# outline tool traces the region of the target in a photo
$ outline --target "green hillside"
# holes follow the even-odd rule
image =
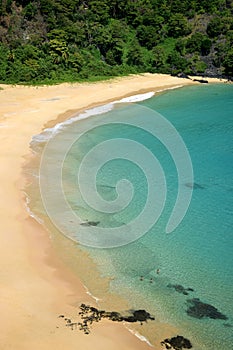
[[[0,83],[53,83],[65,81],[98,80],[102,78],[132,73],[153,72],[176,74],[183,72],[187,74],[201,74],[209,76],[233,76],[233,22],[232,18],[233,8],[233,0],[111,0],[88,0],[84,1],[72,0],[16,0],[0,0]]]

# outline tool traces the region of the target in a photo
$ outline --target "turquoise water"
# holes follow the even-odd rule
[[[177,196],[178,183],[176,165],[166,148],[152,135],[141,129],[119,124],[96,127],[83,136],[78,142],[73,144],[64,162],[63,175],[64,189],[69,205],[76,211],[83,221],[95,222],[100,227],[120,227],[137,217],[145,205],[148,195],[148,186],[147,179],[139,165],[129,160],[115,157],[102,166],[97,173],[96,182],[97,191],[107,202],[117,199],[117,182],[124,178],[133,184],[134,189],[131,202],[117,213],[102,213],[91,208],[82,197],[77,179],[77,171],[85,156],[94,146],[107,140],[117,138],[133,140],[143,145],[156,156],[165,174],[167,191],[166,201],[161,216],[149,231],[135,242],[115,248],[105,249],[86,248],[97,263],[102,275],[113,277],[110,288],[127,299],[132,308],[145,308],[163,322],[167,322],[183,329],[183,335],[190,339],[196,350],[223,350],[232,349],[233,317],[233,180],[233,88],[230,84],[195,86],[169,91],[139,103],[118,105],[108,113],[74,123],[69,131],[71,135],[79,132],[83,125],[93,125],[97,119],[109,121],[117,113],[121,113],[132,122],[131,109],[146,107],[161,114],[172,123],[183,139],[191,157],[194,175],[194,182],[180,184],[188,191],[193,190],[191,203],[180,225],[170,234],[165,233],[166,226]],[[228,319],[194,318],[187,314],[187,299],[197,298],[217,308]],[[181,285],[186,288],[193,288],[186,296],[168,285]],[[156,268],[160,268],[160,274],[156,273]]]

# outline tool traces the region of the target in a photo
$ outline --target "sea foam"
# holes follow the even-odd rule
[[[79,120],[82,120],[91,117],[95,115],[105,114],[113,109],[115,104],[122,103],[134,103],[149,99],[150,98],[154,96],[154,92],[147,92],[147,93],[135,95],[100,106],[96,107],[86,110],[82,113],[75,115],[67,120],[57,124],[52,128],[47,128],[42,132],[39,134],[33,136],[30,145],[32,149],[39,143],[45,143],[52,137],[63,130],[66,126],[71,124]]]

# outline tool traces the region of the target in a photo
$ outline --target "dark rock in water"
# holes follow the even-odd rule
[[[127,316],[122,319],[126,322],[129,322],[134,323],[135,321],[135,320],[134,316]]]
[[[161,342],[161,345],[165,345],[166,349],[170,349],[172,348],[176,350],[189,349],[193,348],[192,347],[192,345],[190,341],[182,336],[176,335],[178,336],[169,339],[165,339],[165,340]]]
[[[135,322],[139,321],[141,322],[149,320],[147,319],[154,320],[153,316],[152,318],[151,316],[147,311],[143,310],[136,310],[134,311],[133,312],[133,316],[135,320]]]
[[[110,319],[116,321],[120,321],[122,319],[122,315],[121,317],[120,313],[116,312],[112,311],[114,312],[111,312]]]
[[[96,226],[101,222],[99,221],[89,221],[81,223],[82,226]]]
[[[102,315],[103,318],[107,318],[113,321],[115,321],[119,322],[123,321],[123,316],[121,316],[121,314],[117,312],[113,311],[114,312],[104,312]]]
[[[206,188],[202,185],[194,182],[195,183],[185,183],[185,186],[192,189],[204,189]]]
[[[116,189],[116,186],[106,185],[98,185],[99,187],[111,189]]]
[[[200,83],[208,83],[208,81],[204,79],[195,79],[192,81],[196,81]]]
[[[228,317],[221,313],[218,309],[211,305],[206,303],[201,302],[200,299],[196,298],[192,298],[194,299],[187,300],[187,304],[189,305],[188,309],[186,311],[189,316],[200,319],[204,318],[219,319],[227,320],[229,318]]]
[[[175,284],[176,285],[168,284],[167,286],[168,288],[172,288],[179,293],[183,294],[184,295],[189,295],[188,291],[189,293],[191,290],[191,292],[195,291],[191,288],[186,288],[181,285]]]
[[[89,306],[90,305],[81,304],[80,306],[80,310],[79,315],[82,321],[82,322],[75,323],[70,320],[69,319],[69,323],[68,320],[66,326],[68,326],[72,328],[73,329],[75,325],[78,325],[80,330],[84,331],[85,335],[90,333],[90,326],[93,322],[97,322],[101,321],[101,319],[105,318],[115,322],[123,322],[121,321],[130,322],[138,322],[142,323],[147,321],[148,320],[154,320],[154,318],[145,310],[135,310],[131,311],[131,315],[125,316],[121,315],[119,312],[113,311],[109,312],[104,310],[98,310],[97,308]]]
[[[223,326],[227,328],[232,328],[233,326],[232,325],[228,323],[224,323]]]

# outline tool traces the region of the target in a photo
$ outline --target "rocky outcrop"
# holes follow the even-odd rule
[[[183,72],[181,72],[176,75],[176,76],[180,78],[190,79],[191,81],[191,79],[188,75]]]
[[[193,79],[193,81],[201,83],[206,83],[204,84],[208,83],[208,80],[202,79]]]
[[[191,349],[192,347],[192,345],[190,341],[182,336],[176,335],[178,336],[169,339],[165,339],[165,340],[161,342],[161,345],[163,345],[167,348],[165,349],[173,349],[178,350],[187,349]]]
[[[78,327],[82,331],[86,334],[90,334],[90,327],[94,322],[98,322],[105,318],[114,322],[127,322],[134,323],[139,322],[142,324],[148,320],[155,320],[146,310],[132,310],[129,315],[123,315],[118,312],[114,311],[109,312],[104,310],[99,310],[96,308],[85,304],[81,304],[80,307],[79,317],[81,318],[81,322],[72,322],[72,320],[67,318],[66,319],[64,315],[60,315],[59,318],[63,318],[66,322],[66,326],[71,328],[72,330]]]

